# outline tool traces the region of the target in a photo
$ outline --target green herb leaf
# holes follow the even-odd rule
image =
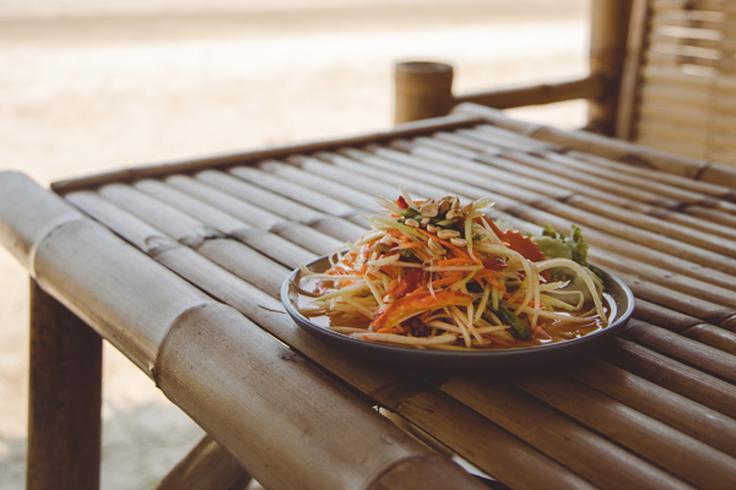
[[[530,326],[516,316],[505,304],[501,303],[498,309],[491,309],[499,318],[502,322],[511,326],[511,332],[517,339],[527,340],[531,338],[532,334]]]
[[[583,266],[588,266],[587,258],[588,246],[583,236],[581,228],[576,225],[572,225],[570,236],[565,236],[560,233],[550,225],[545,225],[543,232],[541,236],[535,236],[533,239],[539,246],[546,258],[567,258],[572,260]]]

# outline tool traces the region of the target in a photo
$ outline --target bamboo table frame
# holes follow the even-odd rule
[[[513,120],[494,110],[466,103],[451,116],[404,125],[392,131],[339,140],[121,171],[55,183],[49,193],[20,173],[0,173],[0,241],[28,270],[32,278],[28,480],[30,488],[95,488],[99,485],[101,336],[125,354],[209,434],[163,482],[162,488],[227,488],[255,477],[268,488],[480,488],[485,487],[448,458],[454,452],[512,488],[686,487],[734,488],[736,475],[736,170],[711,162],[698,161],[583,132],[569,132]],[[583,369],[511,376],[503,383],[492,383],[477,374],[421,378],[350,358],[294,327],[277,301],[279,283],[290,268],[337,247],[363,230],[362,211],[372,209],[371,193],[393,193],[399,185],[422,197],[447,192],[471,198],[493,195],[499,216],[529,232],[546,222],[562,228],[575,221],[586,228],[593,260],[625,278],[639,298],[632,326],[597,359],[583,360]],[[384,418],[373,406],[390,413]]]

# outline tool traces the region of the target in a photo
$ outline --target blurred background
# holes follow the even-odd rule
[[[114,168],[340,135],[390,127],[392,119],[392,64],[400,59],[430,59],[454,63],[458,91],[584,75],[587,69],[587,0],[266,0],[0,0],[0,168],[19,168],[44,183],[61,178]],[[112,349],[105,349],[103,397],[103,489],[151,488],[200,437],[202,432],[154,388],[147,378]],[[0,254],[0,488],[21,488],[24,484],[27,378],[27,275],[2,249]],[[534,107],[510,111],[521,117],[571,128],[584,124],[586,103],[575,101],[548,108]]]

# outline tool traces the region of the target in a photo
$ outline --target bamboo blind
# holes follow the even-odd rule
[[[622,95],[623,110],[619,118],[618,135],[648,145],[696,157],[736,164],[736,4],[729,0],[638,0],[635,4],[629,39],[625,80]]]
[[[57,184],[56,189],[69,202],[212,297],[240,311],[260,327],[316,363],[369,401],[396,413],[426,436],[514,488],[643,488],[736,487],[736,172],[607,140],[518,123],[490,110],[471,106],[461,109],[477,115],[423,124],[421,129],[347,141],[136,170]],[[558,373],[546,366],[545,373],[448,375],[419,378],[349,357],[301,332],[284,313],[278,300],[279,286],[290,270],[355,238],[368,226],[363,215],[376,209],[372,195],[395,195],[401,185],[420,198],[452,193],[468,199],[493,196],[496,216],[525,231],[537,231],[545,222],[564,229],[574,222],[582,226],[591,245],[591,260],[625,278],[639,301],[630,327],[595,359],[582,360],[578,368]]]

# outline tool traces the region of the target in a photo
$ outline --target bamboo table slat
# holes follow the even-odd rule
[[[325,487],[410,488],[421,483],[439,488],[468,488],[475,483],[446,458],[413,441],[370,408],[377,405],[395,414],[434,446],[458,455],[487,474],[514,488],[736,488],[736,168],[682,157],[582,132],[569,132],[510,119],[498,111],[467,104],[450,116],[363,137],[128,170],[53,184],[55,195],[44,193],[16,175],[0,176],[0,188],[15,186],[18,200],[34,200],[38,211],[32,215],[11,203],[0,204],[0,235],[41,285],[133,360],[243,465],[248,474],[274,488]],[[634,317],[626,331],[595,356],[534,371],[422,375],[353,358],[297,329],[278,302],[279,286],[290,270],[357,237],[368,226],[364,216],[377,209],[373,194],[394,195],[400,186],[421,197],[452,193],[468,199],[492,196],[496,217],[530,233],[548,223],[561,228],[580,223],[591,244],[591,260],[626,279],[638,298]],[[94,275],[113,276],[112,286]]]

